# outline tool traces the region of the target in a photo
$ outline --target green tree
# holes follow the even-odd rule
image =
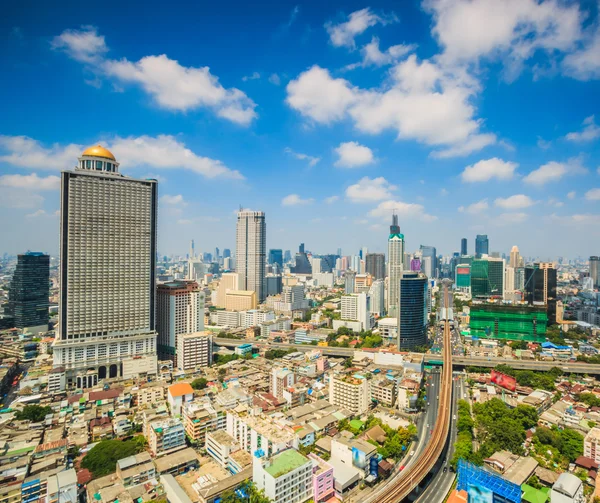
[[[206,388],[208,383],[208,379],[202,377],[196,379],[192,381],[191,385],[193,389],[198,390],[202,390]]]
[[[35,423],[40,422],[44,420],[45,416],[52,413],[51,407],[47,406],[43,407],[38,405],[26,405],[22,411],[16,412],[15,417],[18,420],[28,420]]]
[[[108,440],[102,441],[97,444],[86,454],[81,463],[83,468],[89,469],[95,479],[112,473],[116,470],[116,462],[120,459],[144,451],[146,440],[142,435],[125,441],[115,440]]]

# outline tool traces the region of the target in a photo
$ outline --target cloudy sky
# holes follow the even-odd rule
[[[267,212],[268,247],[295,249],[300,241],[315,252],[356,253],[361,245],[383,252],[392,211],[398,212],[409,251],[425,243],[447,254],[459,249],[460,237],[467,237],[472,251],[475,233],[488,233],[491,250],[508,252],[515,243],[527,257],[585,256],[600,252],[600,29],[597,1],[567,2],[555,0],[427,0],[399,2],[231,2],[226,5],[150,1],[134,7],[133,2],[19,2],[0,17],[0,49],[4,78],[0,79],[0,252],[16,253],[31,249],[58,252],[59,171],[73,168],[83,148],[99,142],[114,152],[124,175],[159,179],[160,205],[159,250],[165,254],[186,252],[191,238],[199,249],[234,248],[235,210],[241,206]]]

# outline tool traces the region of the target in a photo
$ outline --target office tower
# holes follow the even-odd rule
[[[398,348],[401,350],[410,350],[417,346],[422,346],[426,344],[427,340],[427,334],[428,312],[427,304],[428,300],[428,281],[426,275],[416,272],[408,271],[402,273],[400,285],[400,302],[398,320],[399,333],[398,342]]]
[[[350,269],[356,272],[356,273],[360,273],[361,271],[361,260],[359,255],[355,255],[350,257]]]
[[[557,284],[557,272],[553,263],[539,262],[525,268],[525,300],[530,304],[542,303],[547,306],[548,324],[551,325],[556,322],[556,306]]]
[[[362,247],[359,255],[362,260],[366,260],[366,256],[368,255],[368,248],[366,247]]]
[[[299,253],[305,253],[305,247],[304,243],[301,243],[299,246]]]
[[[457,290],[464,293],[471,294],[471,264],[462,263],[457,265],[456,270],[455,281],[455,285]]]
[[[157,350],[159,359],[177,361],[176,350],[178,346],[178,337],[184,334],[196,333],[204,330],[204,306],[205,302],[204,293],[195,281],[173,281],[163,284],[159,284],[157,288]]]
[[[338,248],[337,251],[337,256],[340,257],[341,257],[342,253],[342,249],[340,248]]]
[[[230,249],[227,249],[227,248],[223,250],[223,258],[229,258],[231,257],[231,253]]]
[[[266,297],[276,295],[282,292],[282,276],[274,274],[272,275],[267,275],[265,279]]]
[[[524,291],[525,279],[525,271],[524,267],[519,266],[521,267],[516,268],[515,271],[515,284],[514,289],[520,292]]]
[[[336,255],[329,254],[327,255],[323,255],[320,257],[321,261],[321,272],[332,272],[336,267],[336,263],[340,256]]]
[[[340,259],[340,266],[339,270],[344,271],[348,269],[349,269],[349,261],[347,256],[342,256]]]
[[[485,254],[485,255],[489,254],[489,241],[487,235],[477,235],[475,242],[475,254],[477,258],[481,258],[481,256]]]
[[[473,259],[471,266],[471,294],[473,298],[504,297],[504,275],[505,263],[503,259],[489,257],[482,259]]]
[[[371,275],[375,279],[385,279],[385,255],[382,253],[370,253],[366,255],[365,265],[366,263],[366,273]]]
[[[269,252],[269,264],[278,264],[280,268],[280,270],[283,266],[283,254],[281,249],[270,249]]]
[[[520,256],[518,247],[516,245],[511,248],[509,264],[511,268],[517,269],[520,265]]]
[[[218,261],[220,257],[220,249],[217,247],[216,246],[214,253],[214,260],[218,262]]]
[[[594,288],[600,289],[600,256],[591,256],[589,260],[589,275],[592,279]]]
[[[188,268],[187,272],[186,279],[191,280],[198,281],[202,281],[204,277],[209,271],[209,264],[204,263],[201,259],[197,258],[190,258],[188,261]]]
[[[204,252],[203,255],[203,261],[208,264],[212,262],[213,258],[211,253],[207,252]]]
[[[236,272],[230,272],[228,273],[223,273],[219,281],[219,284],[217,288],[217,298],[216,307],[222,308],[226,308],[226,294],[228,290],[236,291],[240,289],[240,275]]]
[[[517,299],[514,297],[515,291],[515,273],[516,269],[510,265],[505,268],[504,294],[504,299],[513,301]]]
[[[356,284],[356,272],[351,270],[346,270],[345,273],[345,293],[347,294],[351,294],[355,292]]]
[[[188,257],[190,260],[195,258],[195,246],[193,238],[190,242],[190,248],[189,257]]]
[[[311,272],[314,276],[314,274],[318,274],[322,272],[322,267],[321,262],[323,261],[319,258],[313,257],[312,256],[310,260],[311,268]]]
[[[371,300],[370,305],[370,312],[374,315],[380,317],[384,315],[385,311],[385,281],[382,279],[376,279],[372,284],[369,290],[369,295]]]
[[[262,302],[265,297],[264,285],[266,253],[266,232],[265,213],[261,211],[242,210],[238,212],[237,221],[236,260],[236,270],[240,275],[240,290],[252,290],[256,292],[257,301]]]
[[[291,269],[293,273],[300,274],[311,274],[312,268],[309,260],[307,255],[304,251],[304,244],[302,243],[299,248],[298,252],[295,256],[295,265]]]
[[[400,227],[398,223],[398,215],[393,214],[392,219],[392,223],[388,239],[388,276],[389,280],[388,287],[388,307],[387,311],[389,316],[394,317],[398,317],[398,309],[400,282],[403,270],[404,250],[404,236],[400,231]]]
[[[467,238],[462,238],[461,241],[461,256],[464,256],[468,254],[467,249],[468,251],[467,244]]]
[[[428,278],[437,278],[439,275],[439,270],[438,265],[436,248],[432,246],[421,245],[420,249],[422,257],[422,270]]]
[[[48,332],[49,312],[49,256],[38,252],[28,252],[18,255],[16,268],[9,287],[8,296],[8,302],[5,308],[5,315],[12,320],[10,325],[36,335],[40,332]]]
[[[233,268],[232,265],[232,258],[230,257],[225,257],[223,260],[223,267],[224,271],[229,271]]]
[[[66,367],[68,385],[80,388],[97,385],[98,379],[133,376],[156,372],[156,334],[155,329],[156,279],[157,180],[138,180],[121,175],[114,155],[99,145],[84,151],[74,171],[63,171],[61,179],[60,274],[59,327],[53,347],[55,367]]]
[[[292,257],[291,256],[291,251],[289,250],[285,250],[283,258],[285,264],[290,262]]]
[[[370,296],[366,293],[354,293],[341,296],[341,320],[356,321],[360,323],[360,330],[369,330],[374,326],[373,317],[370,308]]]

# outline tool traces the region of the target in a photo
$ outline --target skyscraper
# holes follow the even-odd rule
[[[519,267],[520,263],[520,258],[519,249],[516,245],[511,248],[509,266],[515,269]]]
[[[231,253],[230,249],[226,248],[223,251],[223,258],[229,258],[231,257]]]
[[[428,278],[437,278],[439,275],[439,271],[437,253],[436,248],[432,246],[421,245],[420,249],[422,256],[422,261],[425,266],[422,270]],[[430,258],[430,265],[428,265],[427,258]]]
[[[370,312],[375,315],[382,317],[385,311],[385,283],[383,279],[376,279],[372,284],[369,291],[369,295],[371,300],[370,307]]]
[[[356,272],[351,270],[346,270],[344,275],[345,279],[345,294],[351,294],[355,293],[356,287]]]
[[[484,254],[489,254],[489,241],[487,235],[477,235],[475,242],[475,254],[478,259]]]
[[[157,194],[157,180],[137,180],[119,174],[119,165],[112,153],[100,146],[95,146],[84,151],[74,171],[63,171],[61,181],[60,273],[59,326],[54,346],[54,367],[65,367],[68,386],[88,387],[107,377],[127,377],[156,372],[156,334],[155,329]]]
[[[265,213],[261,211],[242,210],[238,212],[237,221],[236,256],[236,270],[240,275],[240,290],[252,290],[256,292],[257,301],[262,302],[265,297],[264,281],[265,275],[266,247],[266,230]]]
[[[389,280],[388,287],[388,315],[394,317],[398,317],[398,308],[400,281],[403,269],[404,251],[404,236],[400,231],[400,227],[398,223],[398,215],[393,214],[392,219],[392,224],[390,227],[390,233],[388,239],[388,276]]]
[[[425,345],[427,341],[427,311],[428,283],[427,277],[423,274],[418,272],[407,271],[402,273],[400,285],[400,304],[398,318],[399,335],[398,340],[398,348],[401,350],[409,350],[417,346]]]
[[[269,263],[273,265],[274,264],[278,264],[282,269],[283,263],[283,253],[281,249],[270,249],[269,252]]]
[[[177,359],[176,352],[179,336],[200,332],[204,330],[204,293],[195,281],[173,281],[163,284],[159,284],[157,288],[157,349],[160,360],[171,360],[175,363]]]
[[[376,280],[385,278],[385,255],[382,253],[367,253],[365,261],[366,269],[366,273],[371,275]]]
[[[473,259],[471,266],[471,294],[473,298],[502,297],[504,296],[504,289],[505,263],[503,259],[497,259],[489,257],[486,259]]]
[[[548,324],[551,325],[556,322],[556,306],[557,284],[557,272],[553,263],[541,262],[525,267],[525,299],[529,304],[542,303],[547,306]]]
[[[592,279],[594,288],[600,289],[600,256],[591,256],[589,260],[589,274]]]
[[[25,330],[30,333],[37,335],[38,332],[44,332],[48,330],[49,314],[48,308],[49,304],[49,256],[38,252],[28,252],[18,256],[18,262],[9,287],[8,296],[8,303],[5,309],[5,315],[12,319],[11,326]]]
[[[464,256],[468,254],[467,243],[467,238],[462,238],[461,241],[461,256]]]

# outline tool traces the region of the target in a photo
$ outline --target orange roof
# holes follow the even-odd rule
[[[467,503],[468,495],[466,491],[464,490],[459,491],[455,490],[450,494],[450,495],[447,501],[447,503]]]
[[[178,383],[170,386],[168,389],[169,394],[173,397],[177,397],[189,394],[193,394],[193,389],[189,383]]]

